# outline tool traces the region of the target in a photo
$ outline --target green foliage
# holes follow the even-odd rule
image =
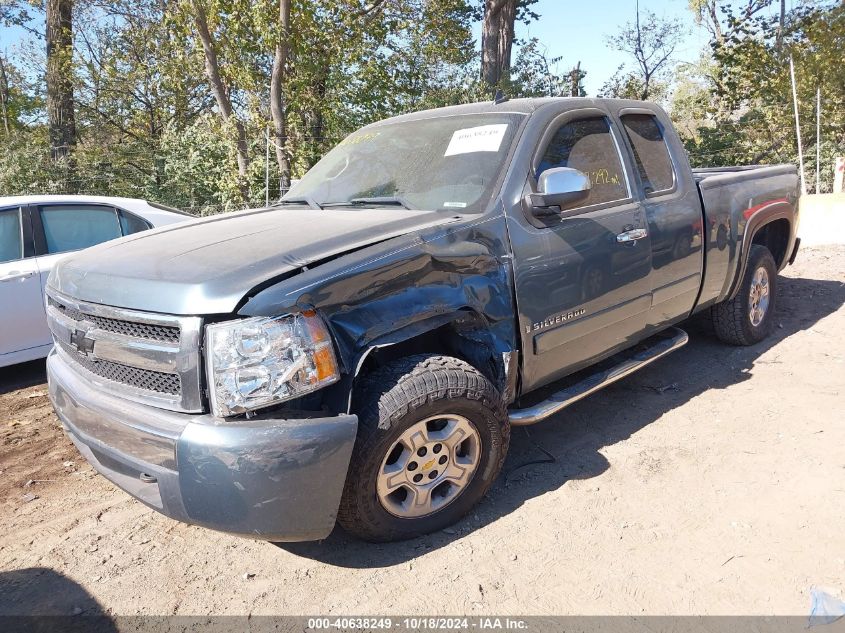
[[[510,82],[506,88],[509,95],[516,97],[541,97],[586,96],[583,86],[583,80],[587,73],[577,66],[568,71],[562,71],[560,67],[563,57],[549,57],[545,46],[536,38],[531,38],[521,46],[512,68]]]
[[[713,41],[712,65],[698,72],[699,91],[676,91],[673,100],[679,110],[687,113],[686,118],[697,122],[693,129],[682,129],[693,164],[725,164],[797,162],[798,154],[795,133],[789,65],[789,57],[794,60],[805,161],[814,167],[816,135],[815,130],[815,113],[816,89],[820,89],[822,96],[822,152],[824,159],[822,174],[826,190],[831,186],[833,156],[845,154],[845,67],[842,63],[842,52],[845,48],[845,7],[836,1],[813,4],[800,4],[787,13],[779,46],[779,17],[758,13],[750,15],[728,11],[724,42]]]
[[[603,84],[598,93],[598,97],[609,98],[638,99],[643,89],[643,82],[636,74],[630,71],[626,71],[624,65],[620,65],[612,76]]]
[[[141,196],[205,214],[241,206],[264,203],[266,134],[271,121],[269,81],[276,44],[284,41],[290,49],[284,68],[283,95],[287,153],[293,177],[300,177],[325,151],[357,127],[399,113],[491,98],[479,79],[480,58],[472,31],[482,17],[483,0],[315,0],[292,2],[290,31],[282,32],[276,0],[105,0],[95,3],[76,2],[74,56],[69,69],[74,86],[78,143],[71,158],[51,161],[45,122],[43,74],[43,32],[13,50],[4,50],[6,122],[0,120],[0,194],[70,191]],[[674,49],[684,28],[645,11],[608,40],[631,59],[600,89],[603,96],[646,98],[667,104],[695,165],[797,161],[788,66],[790,54],[795,61],[807,163],[812,166],[815,154],[814,90],[821,87],[823,104],[822,149],[824,183],[830,185],[833,156],[845,154],[845,7],[833,0],[794,3],[781,34],[776,15],[766,10],[774,0],[690,0],[692,16],[712,33],[712,47],[693,64],[674,65]],[[583,95],[583,69],[564,67],[560,57],[550,57],[543,43],[534,38],[518,43],[506,91],[511,97]],[[244,129],[249,164],[243,182],[238,178],[235,123],[223,123],[213,97],[194,17],[199,2],[206,11],[221,74],[237,121]],[[38,30],[43,4],[36,0],[0,0],[0,23]],[[534,0],[519,3],[517,21],[536,20]],[[269,198],[281,195],[278,178],[269,177]],[[275,156],[270,148],[270,173],[275,170]]]
[[[269,79],[276,43],[284,40],[289,46],[283,86],[287,138],[285,145],[295,178],[302,175],[326,150],[358,126],[399,113],[479,99],[476,45],[472,35],[476,6],[469,0],[314,0],[292,3],[290,31],[284,34],[279,26],[279,3],[242,0],[109,0],[92,5],[76,4],[73,75],[79,140],[72,161],[51,163],[43,128],[42,86],[15,92],[12,137],[0,162],[0,194],[72,189],[84,192],[143,196],[202,213],[244,205],[237,174],[233,125],[222,123],[209,87],[203,50],[193,17],[197,1],[205,8],[221,75],[237,119],[245,130],[249,163],[245,184],[248,204],[264,203],[266,131],[270,122]],[[34,9],[24,2],[5,1],[1,18],[8,21],[28,19]],[[275,200],[282,192],[271,176],[269,196]],[[37,68],[37,55],[29,56],[31,68]]]
[[[49,154],[46,127],[40,127],[34,130],[24,130],[16,129],[9,136],[4,138],[4,151],[0,152],[0,195],[6,195],[31,191],[43,191],[47,194],[50,190],[51,174],[54,168],[46,158]]]
[[[239,202],[236,173],[230,166],[233,162],[231,147],[227,142],[218,119],[210,114],[204,114],[188,126],[181,129],[174,125],[166,127],[162,136],[160,151],[161,180],[147,182],[148,197],[159,198],[166,194],[169,203],[179,208],[203,214],[210,211],[232,207]]]
[[[43,100],[29,93],[25,79],[18,69],[9,62],[4,56],[0,54],[0,103],[4,107],[0,114],[0,135],[5,134],[7,126],[10,131],[23,129],[37,114],[43,107]]]
[[[21,0],[0,0],[0,26],[8,25],[19,26],[25,26],[32,18],[32,13],[33,5],[40,4],[34,0],[29,1]]]

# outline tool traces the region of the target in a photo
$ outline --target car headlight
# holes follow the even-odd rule
[[[301,314],[279,317],[257,317],[206,325],[206,361],[211,405],[214,416],[225,416],[242,413],[292,399],[314,391],[337,381],[339,373],[332,343],[325,324],[313,311]]]

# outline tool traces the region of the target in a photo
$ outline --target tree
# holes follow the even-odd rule
[[[107,162],[114,175],[110,183],[117,189],[131,187],[136,195],[159,196],[166,186],[165,161],[160,152],[164,130],[188,126],[214,103],[204,74],[202,50],[193,46],[192,37],[175,26],[165,5],[158,0],[111,0],[96,7],[77,7],[75,14],[75,87],[76,123],[80,139],[76,155],[77,162],[88,162],[80,175],[84,180],[86,170],[95,168],[90,160]],[[85,182],[85,186],[96,187],[95,183]]]
[[[514,43],[515,23],[520,20],[525,21],[539,17],[529,9],[538,0],[484,0],[481,37],[481,75],[483,83],[490,89],[496,88],[508,80],[510,76],[512,47]]]
[[[697,24],[705,27],[711,35],[712,40],[721,45],[724,41],[724,37],[718,12],[719,6],[719,0],[689,0],[688,6],[693,13]]]
[[[10,89],[4,61],[2,55],[0,55],[0,115],[2,118],[5,135],[8,139],[10,132],[9,114]]]
[[[586,97],[586,92],[583,86],[583,81],[587,74],[587,72],[581,69],[581,63],[579,60],[576,65],[568,72],[569,86],[569,92],[568,96],[573,97]]]
[[[509,73],[511,61],[511,53],[514,34],[517,0],[485,0],[482,28],[482,65],[481,72],[483,81],[491,88],[499,85],[500,81]]]
[[[32,10],[39,5],[43,5],[43,2],[36,2],[32,0],[0,0],[0,26],[16,26],[37,37],[43,37],[44,33],[39,30],[29,23],[33,20]]]
[[[704,26],[710,34],[712,42],[717,46],[722,46],[732,35],[738,26],[746,23],[763,10],[771,5],[776,0],[742,0],[736,13],[730,4],[721,0],[688,0],[689,9],[693,12],[697,24]],[[781,15],[783,20],[785,8],[784,0],[780,0],[781,4]],[[720,12],[726,15],[725,20],[719,16]]]
[[[240,183],[242,194],[245,200],[248,195],[246,179],[249,165],[249,158],[245,127],[242,121],[235,115],[230,98],[230,92],[222,77],[214,38],[209,27],[207,12],[202,0],[194,0],[192,5],[194,22],[204,52],[206,73],[222,120],[225,126],[233,126],[235,134],[235,145]]]
[[[537,38],[532,38],[520,47],[513,68],[509,89],[515,97],[554,97],[565,96],[580,97],[586,95],[582,85],[586,72],[582,70],[580,61],[571,69],[565,72],[558,69],[563,57],[549,58],[546,47],[541,44]]]
[[[628,72],[621,66],[617,73],[602,89],[603,96],[631,96],[645,101],[655,97],[654,84],[662,79],[670,67],[673,53],[684,35],[684,30],[679,21],[661,18],[650,11],[645,11],[642,16],[637,2],[635,20],[624,25],[617,34],[607,38],[608,45],[617,50],[627,53],[633,57],[635,64],[634,70]],[[623,94],[614,94],[621,90]]]
[[[290,0],[279,0],[279,17],[278,30],[270,81],[270,109],[273,123],[275,152],[277,161],[280,183],[280,187],[283,191],[290,186],[290,165],[287,154],[286,122],[285,101],[283,86],[286,66],[290,50],[290,24],[291,4]]]
[[[274,145],[279,175],[280,191],[286,190],[289,185],[291,168],[288,143],[288,125],[289,104],[295,85],[291,80],[298,66],[304,65],[312,71],[310,87],[316,98],[308,112],[303,113],[308,121],[306,127],[312,139],[320,139],[324,130],[327,89],[330,76],[337,65],[352,62],[361,52],[361,42],[372,26],[373,22],[382,12],[387,0],[376,0],[363,4],[352,0],[324,4],[320,1],[298,8],[297,15],[292,15],[291,0],[278,0],[278,22],[271,27],[275,34],[273,63],[270,78],[270,111],[274,134]],[[292,29],[294,18],[302,25],[309,25],[302,32]],[[319,23],[319,32],[310,29]],[[337,41],[345,42],[345,46],[338,46]],[[338,12],[342,17],[338,22]],[[313,155],[313,163],[318,155]]]
[[[482,86],[473,28],[481,18],[479,0],[265,0],[99,0],[94,3],[75,3],[73,14],[73,54],[62,74],[72,85],[76,135],[73,187],[89,193],[144,197],[206,213],[265,201],[265,134],[268,127],[277,153],[270,166],[269,197],[280,195],[290,176],[300,175],[346,134],[369,122],[405,112],[489,98]],[[2,59],[10,89],[0,80],[0,133],[6,152],[0,154],[0,190],[11,193],[36,191],[65,192],[71,187],[66,172],[68,161],[51,161],[48,118],[43,104],[42,57],[31,45],[44,37],[37,0],[0,0],[0,23],[29,28],[25,43]],[[516,19],[523,15],[520,1]]]
[[[816,89],[821,88],[823,103],[821,155],[824,163],[825,187],[830,185],[833,156],[845,152],[845,69],[841,62],[841,52],[845,47],[845,7],[837,0],[828,0],[814,5],[800,4],[785,14],[782,28],[779,15],[728,11],[726,19],[731,34],[726,31],[723,45],[713,40],[712,102],[711,118],[686,140],[692,161],[698,164],[730,164],[784,162],[797,162],[797,149],[794,128],[788,58],[794,58],[803,141],[807,145],[816,142],[813,115]]]
[[[615,72],[602,86],[599,91],[599,96],[607,98],[636,99],[641,99],[643,94],[645,93],[643,81],[637,73],[627,70],[624,64],[619,66]],[[652,98],[654,95],[654,84],[651,87]],[[661,95],[663,86],[661,84]]]
[[[700,141],[703,130],[709,130],[716,126],[715,120],[718,115],[718,102],[714,95],[715,83],[714,75],[716,71],[715,63],[708,52],[703,51],[695,62],[679,64],[672,87],[668,108],[676,129],[683,140],[693,143]]]
[[[72,0],[46,0],[46,45],[47,63],[46,72],[47,112],[49,123],[49,135],[52,160],[57,160],[69,157],[76,142],[76,131],[74,111],[73,80],[72,57],[73,59]]]
[[[357,127],[399,113],[488,98],[480,89],[472,24],[475,14],[468,0],[391,0],[377,7],[371,0],[315,0],[306,4],[294,4],[292,15],[292,48],[286,82],[288,97],[288,135],[293,171],[299,173],[314,163],[331,146]]]

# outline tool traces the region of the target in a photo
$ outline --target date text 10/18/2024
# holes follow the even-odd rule
[[[393,619],[388,617],[341,617],[337,618],[309,618],[307,624],[307,630],[379,630],[422,631],[456,631],[479,630],[528,630],[528,624],[525,620],[510,618],[488,617],[469,618],[463,617],[452,618],[444,617],[410,617]]]

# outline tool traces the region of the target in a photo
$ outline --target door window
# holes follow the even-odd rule
[[[22,223],[20,209],[15,209],[0,211],[0,263],[22,259],[23,255]]]
[[[620,117],[632,147],[637,169],[643,184],[644,192],[648,195],[673,189],[675,182],[675,174],[670,155],[660,125],[654,116],[643,114],[631,114]]]
[[[152,227],[144,220],[134,215],[121,210],[119,211],[121,228],[124,236],[147,230]]]
[[[105,207],[69,205],[53,205],[40,208],[40,216],[46,241],[47,253],[52,254],[82,249],[122,236],[117,214],[114,209]]]
[[[588,176],[591,182],[590,194],[582,206],[594,205],[629,198],[629,193],[619,152],[606,118],[596,117],[567,122],[558,129],[546,149],[537,170],[537,178],[545,170],[558,167],[569,167],[579,170]]]

